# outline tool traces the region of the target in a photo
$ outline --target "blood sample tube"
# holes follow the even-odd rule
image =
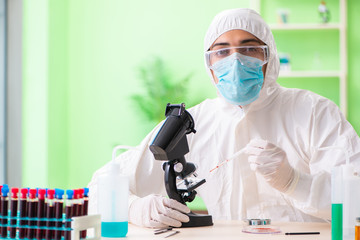
[[[29,216],[28,223],[29,227],[27,233],[27,238],[29,239],[33,239],[35,236],[36,231],[35,230],[37,221],[36,220],[37,213],[36,210],[36,206],[38,205],[38,201],[36,197],[36,189],[30,189],[29,193],[28,206],[28,218]]]
[[[89,202],[88,196],[89,188],[84,188],[83,191],[84,189],[83,200],[83,208],[82,206],[83,211],[82,214],[83,216],[88,215],[88,200]],[[81,238],[86,238],[87,232],[86,230],[82,231],[81,232]]]
[[[64,190],[60,189],[56,189],[55,192],[56,199],[55,200],[55,218],[57,219],[56,224],[57,230],[55,230],[55,240],[60,240],[62,235],[62,231],[57,228],[62,228],[62,224],[63,206],[63,200]]]
[[[4,184],[2,189],[1,192],[2,193],[1,198],[1,207],[2,219],[1,224],[2,222],[1,233],[1,237],[3,238],[7,238],[8,232],[7,233],[8,215],[8,204],[9,198],[8,196],[9,190],[8,186]]]
[[[39,188],[36,188],[36,198],[38,202],[38,200]],[[37,215],[38,212],[38,205],[37,203],[35,209]]]
[[[45,197],[45,211],[44,212],[46,218],[47,215],[47,211],[46,213],[47,208],[47,204],[48,194],[48,188],[45,188],[46,192]]]
[[[26,235],[26,230],[25,226],[26,224],[26,220],[23,219],[26,217],[27,217],[27,196],[28,190],[27,188],[23,188],[19,191],[21,192],[20,197],[19,211],[20,211],[19,236],[20,239],[24,239]]]
[[[17,218],[18,202],[18,197],[19,189],[17,188],[12,188],[11,191],[12,195],[11,196],[11,208],[10,206],[11,212],[11,225],[12,225],[10,229],[10,238],[15,238],[16,236],[16,227],[17,221],[16,216]]]
[[[83,214],[83,210],[84,200],[83,198],[84,190],[85,189],[81,188],[79,189],[78,190],[78,207],[77,212],[78,210],[77,216],[82,216]]]
[[[53,230],[49,228],[53,228],[55,226],[55,222],[50,219],[53,219],[55,216],[55,211],[54,200],[55,190],[53,189],[49,189],[48,192],[47,202],[46,206],[46,210],[47,216],[46,214],[47,219],[47,223],[46,224],[47,228],[46,230],[46,234],[45,238],[48,240],[53,239],[54,237],[54,230]]]
[[[88,204],[89,198],[88,194],[89,192],[89,188],[84,188],[84,204],[83,211],[83,215],[88,215]]]
[[[38,197],[37,216],[38,220],[37,224],[38,228],[37,229],[36,239],[40,239],[39,240],[43,239],[45,235],[45,231],[44,228],[46,224],[45,219],[46,215],[45,214],[45,198],[46,190],[44,189],[39,189],[38,192]]]
[[[73,196],[73,213],[72,217],[79,216],[77,215],[78,213],[78,189],[74,189],[73,192],[74,193]]]
[[[83,214],[84,202],[83,196],[84,194],[84,190],[85,189],[82,188],[78,189],[78,210],[77,208],[78,212],[77,215],[80,216],[84,215]],[[81,231],[80,234],[80,238],[84,238],[86,237],[86,233],[83,232],[85,231]],[[82,236],[85,235],[85,237]]]
[[[67,190],[66,192],[67,198],[66,202],[65,211],[66,219],[65,226],[67,229],[64,236],[65,236],[65,240],[71,240],[71,231],[69,230],[71,227],[71,221],[70,221],[73,216],[73,209],[74,211],[73,204],[74,199],[73,201],[74,190]]]
[[[1,198],[2,187],[4,186],[0,185],[0,217],[1,217],[2,214],[1,207],[2,209],[1,205],[2,207]],[[2,218],[0,218],[0,219],[1,219]]]

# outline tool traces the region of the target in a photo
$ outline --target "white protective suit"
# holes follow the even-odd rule
[[[239,29],[247,31],[261,40],[269,47],[270,55],[263,87],[257,100],[241,108],[227,102],[221,97],[211,100],[207,100],[188,110],[194,119],[197,133],[187,135],[190,151],[185,157],[187,161],[198,164],[198,178],[205,178],[207,182],[197,189],[198,195],[203,199],[209,212],[215,220],[223,219],[270,218],[274,221],[322,221],[331,219],[330,171],[332,167],[345,163],[344,153],[338,150],[316,151],[320,148],[331,146],[341,147],[347,152],[353,165],[360,167],[360,142],[359,137],[334,103],[323,97],[305,90],[283,88],[276,83],[279,70],[279,62],[273,37],[269,27],[256,12],[248,9],[235,9],[222,12],[216,16],[211,24],[205,37],[204,50],[205,52],[220,35],[230,30]],[[291,193],[283,193],[271,187],[258,173],[251,170],[246,153],[241,155],[211,173],[208,171],[218,164],[246,146],[253,139],[264,139],[274,144],[285,151],[290,165],[301,174]],[[163,178],[162,161],[156,161],[148,148],[161,126],[160,123],[137,147],[122,154],[116,160],[121,166],[121,171],[130,177],[131,202],[134,198],[146,196],[153,193],[166,195]],[[106,166],[97,171],[89,185],[90,189],[90,212],[96,208],[96,192],[97,176],[106,171]]]

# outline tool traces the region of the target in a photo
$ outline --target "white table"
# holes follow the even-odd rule
[[[241,232],[246,223],[242,221],[215,221],[213,226],[208,227],[188,228],[175,228],[173,229],[181,232],[166,239],[182,239],[186,240],[197,239],[210,239],[222,240],[235,239],[239,240],[244,239],[248,240],[251,239],[284,239],[291,240],[289,239],[300,240],[304,239],[319,240],[331,240],[331,223],[300,223],[292,222],[272,223],[272,225],[279,227],[282,233],[278,234],[252,234]],[[131,240],[139,239],[137,240],[146,239],[164,239],[166,235],[170,234],[171,232],[164,233],[159,235],[154,235],[154,229],[143,228],[130,224],[129,225],[129,230],[126,238]],[[284,232],[320,232],[320,235],[285,235]]]

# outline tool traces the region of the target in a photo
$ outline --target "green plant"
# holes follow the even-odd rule
[[[167,103],[177,104],[184,102],[189,106],[191,106],[185,102],[187,93],[187,89],[191,74],[189,74],[183,78],[177,81],[175,81],[173,76],[162,59],[158,57],[154,57],[152,60],[143,64],[138,68],[139,76],[146,91],[144,94],[137,94],[132,96],[133,101],[135,102],[148,120],[157,123],[165,118],[165,108]]]

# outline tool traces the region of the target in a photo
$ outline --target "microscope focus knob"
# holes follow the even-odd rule
[[[175,164],[174,167],[174,171],[178,173],[179,173],[183,171],[183,164],[182,164],[179,162]]]

